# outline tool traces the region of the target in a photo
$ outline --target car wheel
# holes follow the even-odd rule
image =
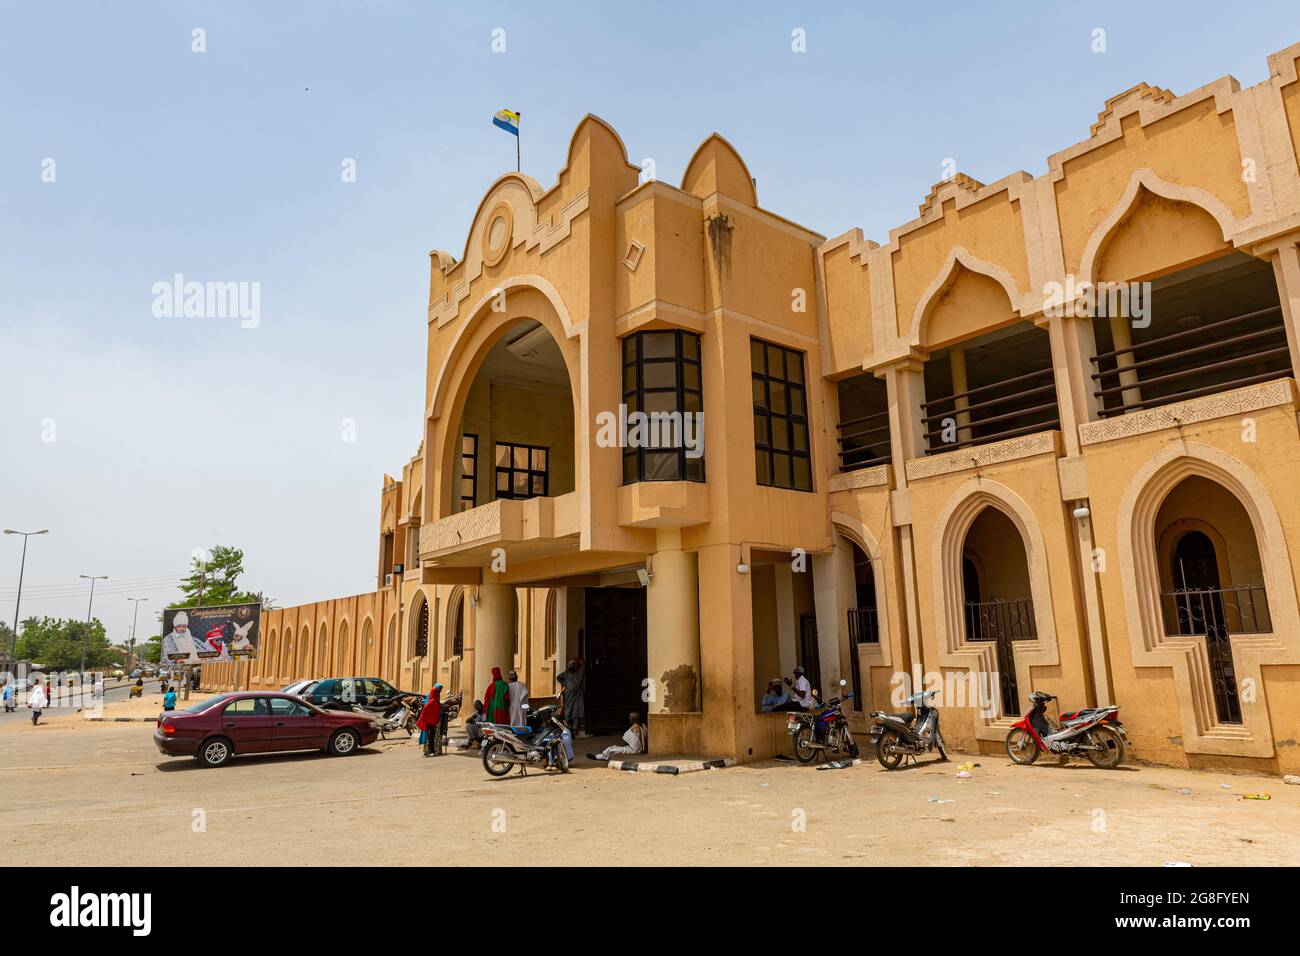
[[[207,740],[202,743],[196,755],[200,762],[206,767],[216,767],[227,763],[233,755],[233,746],[228,739],[221,737],[215,737]]]
[[[345,756],[356,752],[359,747],[359,738],[355,731],[346,728],[338,731],[332,736],[328,747],[329,753],[335,756]]]

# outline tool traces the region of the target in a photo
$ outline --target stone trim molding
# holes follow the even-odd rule
[[[1127,630],[1134,668],[1171,668],[1181,723],[1182,744],[1186,752],[1259,757],[1274,757],[1275,749],[1262,676],[1263,665],[1300,664],[1300,612],[1287,541],[1269,491],[1249,467],[1226,452],[1202,443],[1184,441],[1156,453],[1138,470],[1121,499],[1116,528]],[[1253,681],[1258,690],[1255,700],[1241,699],[1242,725],[1217,724],[1207,657],[1202,637],[1166,635],[1159,599],[1160,583],[1154,524],[1163,501],[1175,486],[1188,477],[1201,476],[1222,486],[1236,497],[1249,517],[1259,553],[1273,632],[1233,636],[1231,646],[1237,679]]]
[[[879,465],[836,474],[831,476],[828,483],[828,490],[832,493],[871,487],[885,487],[889,486],[890,470],[890,465],[886,464]]]
[[[1038,520],[1029,505],[1009,487],[988,479],[970,478],[952,496],[936,521],[932,555],[933,593],[936,635],[940,666],[965,669],[974,673],[997,674],[998,670],[995,642],[971,642],[965,632],[962,555],[967,532],[985,507],[994,507],[1006,515],[1018,529],[1025,549],[1037,638],[1013,642],[1014,665],[1025,687],[1031,685],[1031,666],[1059,666],[1060,660],[1048,566],[1049,553]],[[977,740],[1000,741],[1005,737],[1007,717],[971,711]]]
[[[1120,199],[1092,233],[1082,254],[1079,269],[1079,283],[1093,283],[1096,279],[1094,274],[1098,258],[1106,241],[1114,229],[1125,220],[1138,201],[1140,190],[1144,188],[1153,194],[1172,201],[1189,203],[1202,209],[1214,218],[1219,225],[1225,241],[1231,241],[1238,230],[1237,220],[1224,203],[1208,191],[1194,187],[1173,184],[1161,178],[1148,167],[1134,171]]]
[[[1006,440],[926,457],[908,460],[905,465],[907,480],[912,481],[1002,463],[1058,452],[1059,431],[1049,430]]]
[[[987,276],[998,282],[1007,294],[1012,310],[1018,315],[1023,315],[1023,295],[1012,275],[1005,269],[997,264],[980,259],[960,245],[953,245],[938,273],[920,296],[913,311],[907,343],[914,348],[922,348],[923,325],[932,305],[944,294],[959,274],[959,266],[971,272]]]
[[[457,318],[464,301],[469,297],[472,282],[481,276],[485,265],[493,265],[486,250],[486,226],[499,215],[502,206],[508,207],[511,213],[510,238],[506,246],[526,252],[538,249],[543,255],[568,238],[575,218],[588,209],[589,191],[584,189],[566,202],[549,219],[538,221],[536,200],[520,181],[508,176],[496,187],[501,199],[487,216],[480,216],[485,222],[481,229],[477,221],[471,230],[464,260],[444,270],[450,283],[451,274],[460,269],[461,277],[441,296],[428,304],[428,323],[440,328]],[[502,251],[497,261],[504,259],[506,252]]]
[[[1145,410],[1079,425],[1080,445],[1088,446],[1122,438],[1151,433],[1159,430],[1261,411],[1267,408],[1289,406],[1295,404],[1294,379],[1282,379]]]

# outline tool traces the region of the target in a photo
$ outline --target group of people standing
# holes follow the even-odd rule
[[[474,700],[473,712],[465,721],[467,740],[459,749],[477,749],[482,745],[484,724],[492,723],[513,726],[526,725],[526,709],[529,699],[529,689],[515,670],[510,670],[504,677],[500,667],[493,667],[491,678],[481,700]],[[575,736],[584,717],[585,679],[585,663],[576,656],[556,678],[561,690],[559,697],[559,715]],[[447,739],[447,716],[442,700],[443,684],[435,683],[426,698],[417,721],[424,754],[430,756],[442,753]]]

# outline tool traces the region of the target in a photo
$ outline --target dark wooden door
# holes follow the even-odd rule
[[[800,633],[799,656],[798,662],[804,669],[812,688],[820,693],[824,701],[835,695],[820,686],[821,678],[816,615],[810,612],[801,614],[799,619]]]
[[[585,705],[587,728],[593,735],[627,730],[629,712],[636,711],[644,718],[646,709],[642,699],[642,683],[647,674],[646,594],[643,588],[586,588],[585,593],[585,635],[587,662]]]

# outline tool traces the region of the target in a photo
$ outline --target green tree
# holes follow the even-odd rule
[[[84,649],[86,667],[101,668],[120,661],[120,656],[108,642],[103,624],[97,618],[88,623],[73,619],[59,619],[43,617],[27,619],[17,643],[14,657],[32,661],[52,670],[79,669]]]
[[[161,636],[151,636],[147,642],[139,647],[138,654],[145,661],[155,664],[161,663]]]
[[[180,583],[184,598],[171,606],[180,607],[194,607],[199,605],[201,596],[203,606],[245,603],[262,603],[269,607],[274,600],[264,598],[262,592],[241,591],[237,580],[244,572],[242,550],[231,546],[217,545],[212,548],[206,564],[198,557],[192,558],[191,571]]]

